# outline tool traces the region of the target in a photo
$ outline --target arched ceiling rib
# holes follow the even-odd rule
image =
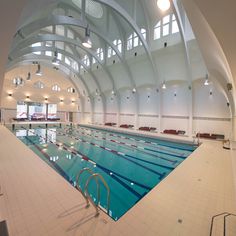
[[[79,19],[75,19],[70,17],[64,16],[55,16],[53,15],[46,18],[38,20],[27,25],[20,29],[20,33],[24,36],[25,35],[30,35],[39,30],[46,27],[53,25],[68,25],[86,28],[87,25]],[[119,51],[107,37],[105,37],[103,33],[96,29],[91,26],[90,27],[91,32],[92,32],[97,35],[109,45],[116,53],[116,54],[120,60],[124,67],[129,79],[131,80],[131,84],[135,87],[135,83],[133,77],[132,79],[132,74],[128,65],[124,58],[123,58],[121,53]],[[11,52],[17,50],[19,43],[18,43],[12,48]],[[68,38],[62,37],[66,39]],[[27,41],[27,37],[25,40]],[[67,39],[69,40],[71,40],[71,39]],[[75,41],[74,44],[76,44]]]
[[[123,18],[127,21],[127,23],[131,26],[138,36],[142,43],[142,44],[144,47],[150,61],[152,67],[153,73],[153,79],[155,83],[155,79],[154,79],[158,73],[157,69],[152,57],[151,52],[151,51],[139,28],[136,23],[125,10],[118,4],[113,0],[93,0],[95,1],[105,5],[109,7],[116,12]]]
[[[65,43],[69,45],[73,45],[78,47],[84,50],[88,54],[96,59],[97,61],[102,67],[107,74],[111,81],[112,87],[115,87],[113,78],[110,72],[106,69],[104,65],[98,57],[92,50],[85,48],[77,41],[73,39],[67,38],[66,37],[53,34],[43,34],[45,35],[34,36],[30,38],[28,38],[17,45],[17,48],[9,55],[11,59],[17,56],[17,54],[20,54],[20,51],[25,48],[28,47],[37,42],[56,41],[60,41]],[[69,56],[72,58],[84,67],[89,73],[93,73],[91,69],[84,64],[83,61],[76,57],[72,55]],[[55,51],[56,49],[59,53],[61,50],[62,54],[65,54],[62,52],[65,52],[62,50],[55,47],[54,50]],[[44,47],[47,48],[49,51],[49,47]],[[40,52],[40,47],[39,50]],[[69,52],[67,52],[65,51],[67,53]]]

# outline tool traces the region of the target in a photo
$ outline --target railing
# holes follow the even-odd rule
[[[89,184],[92,179],[95,178],[96,182],[98,183],[97,186],[97,200],[98,198],[97,203],[99,207],[100,199],[100,185],[98,181],[98,177],[101,180],[107,190],[107,213],[109,216],[110,202],[110,189],[107,184],[103,177],[100,174],[96,173],[92,175],[88,178],[88,179],[85,186],[85,190],[86,196],[92,200],[90,196],[89,197],[88,188]],[[99,214],[98,212],[97,210],[97,214]]]
[[[225,212],[218,214],[213,216],[211,222],[210,232],[210,236],[214,235],[213,234],[213,230],[214,222],[216,218],[224,215],[224,220],[223,231],[223,235],[226,236],[226,218],[228,218],[230,216],[236,216],[236,214]]]
[[[85,198],[86,202],[86,207],[88,207],[90,206],[89,201],[91,202],[94,207],[96,211],[95,217],[99,215],[99,211],[98,207],[100,202],[100,185],[99,180],[101,181],[107,190],[107,213],[109,216],[110,202],[110,189],[103,177],[99,174],[98,173],[94,173],[90,168],[85,168],[81,170],[77,176],[76,181],[76,187],[81,193],[84,198]],[[97,206],[96,204],[90,196],[88,192],[88,188],[90,181],[94,178],[96,182],[97,192]],[[89,172],[90,174],[90,175],[87,180],[85,186],[85,191],[83,192],[81,187],[80,186],[80,179],[81,175],[85,172]]]

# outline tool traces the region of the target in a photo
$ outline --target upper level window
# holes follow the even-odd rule
[[[165,16],[162,20],[162,28],[163,26],[162,31],[162,36],[164,36],[169,35],[170,31],[169,33],[170,23],[170,15]]]
[[[77,62],[73,60],[72,63],[72,68],[77,71],[79,71],[79,66]]]
[[[113,48],[112,50],[111,46],[109,46],[107,50],[107,56],[109,59],[112,55]]]
[[[134,31],[133,36],[133,47],[137,47],[139,44],[139,39],[136,33]]]
[[[119,39],[117,39],[113,41],[113,43],[117,48],[120,53],[122,52],[122,41]],[[115,55],[115,51],[113,49],[113,55]]]
[[[89,55],[85,55],[82,60],[83,62],[86,66],[90,66],[90,60],[88,56]]]
[[[74,39],[74,34],[71,30],[67,29],[67,37],[73,39]]]
[[[69,87],[68,89],[67,87],[67,92],[70,93],[75,93],[75,88],[71,87]]]
[[[142,28],[141,29],[141,33],[144,39],[146,40],[146,29]]]
[[[128,37],[127,42],[127,50],[131,50],[133,47],[133,35],[132,34]]]
[[[179,32],[179,28],[177,23],[175,15],[173,13],[172,18],[172,34],[177,33]]]
[[[154,40],[159,39],[161,36],[161,21],[160,21],[155,25],[154,30]]]
[[[43,89],[45,87],[43,83],[40,81],[38,81],[34,83],[33,87],[39,89]]]
[[[65,57],[65,62],[67,65],[71,65],[71,62],[69,58],[67,57]]]
[[[61,91],[61,88],[56,84],[52,86],[52,90],[57,92]]]
[[[65,27],[61,25],[57,25],[55,28],[55,33],[58,35],[64,36],[65,34]]]
[[[131,50],[131,49],[140,45],[142,45],[137,34],[134,32],[128,37],[127,42],[127,50]]]
[[[157,23],[154,28],[154,40],[155,40],[168,35],[171,33],[172,34],[179,32],[179,30],[175,15],[173,14],[169,15],[168,15],[162,18],[162,20]]]
[[[104,59],[104,53],[102,48],[98,48],[96,52],[96,54],[100,59],[102,62]]]
[[[33,44],[32,43],[31,47],[41,47],[42,45],[42,43],[40,42],[38,42]],[[41,55],[41,51],[35,51],[37,52],[33,52],[33,54],[40,55]]]

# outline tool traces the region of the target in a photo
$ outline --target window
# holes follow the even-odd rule
[[[57,92],[61,91],[61,88],[56,84],[52,86],[52,91],[56,91]]]
[[[175,15],[173,13],[172,18],[172,34],[177,33],[179,32],[179,28],[177,23]]]
[[[45,51],[45,55],[48,56],[52,57],[52,52],[50,51]]]
[[[38,81],[34,83],[33,87],[37,89],[43,89],[44,88],[44,84],[40,81]]]
[[[18,102],[17,105],[17,113],[16,117],[19,118],[27,118],[27,104],[23,102]]]
[[[75,93],[75,89],[73,87],[69,87],[68,89],[67,87],[67,92],[70,93]]]
[[[122,41],[119,39],[117,39],[113,41],[113,43],[117,48],[120,53],[122,52]],[[113,51],[113,55],[115,55],[116,54],[114,50]]]
[[[77,62],[73,60],[72,63],[72,68],[77,71],[79,71],[79,66]]]
[[[112,51],[113,51],[111,47],[112,46],[109,46],[107,52],[107,56],[109,59],[112,55]]]
[[[65,57],[65,63],[70,66],[71,64],[71,62],[69,58],[67,57]]]
[[[128,37],[127,42],[127,50],[131,50],[133,47],[133,35],[132,34]]]
[[[24,81],[23,78],[19,77],[15,77],[13,80],[13,84],[17,87],[19,86],[23,86],[24,85]]]
[[[161,36],[161,22],[160,21],[155,25],[154,30],[154,40],[156,40],[160,38]]]
[[[57,25],[55,28],[55,33],[58,35],[64,36],[65,34],[65,30],[64,26],[60,25]]]
[[[90,60],[88,56],[89,55],[85,55],[82,60],[82,61],[87,67],[90,66]]]
[[[168,15],[162,18],[162,20],[157,23],[154,28],[154,40],[159,39],[162,37],[169,35],[171,32],[171,34],[178,33],[179,31],[179,30],[175,15],[173,14],[169,15]]]
[[[73,39],[74,39],[74,33],[70,30],[68,28],[67,33],[67,37]]]
[[[163,27],[162,36],[165,36],[169,34],[170,22],[170,15],[166,15],[168,16],[163,17],[162,21]]]
[[[47,118],[52,119],[58,118],[57,117],[57,105],[55,104],[48,104],[48,111]]]
[[[146,40],[146,29],[142,28],[141,31],[141,33],[144,39]]]
[[[96,54],[100,59],[102,62],[104,59],[104,53],[102,48],[98,48]],[[96,63],[96,60],[95,61]]]
[[[38,42],[33,44],[32,43],[31,47],[38,47],[42,46],[42,43],[40,42]],[[36,51],[38,52],[33,52],[33,54],[40,55],[41,55],[41,51]]]
[[[135,33],[133,33],[128,37],[127,42],[127,50],[131,50],[131,49],[140,45],[142,44],[140,43],[138,35],[134,32]]]

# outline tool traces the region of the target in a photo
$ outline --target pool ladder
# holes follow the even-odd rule
[[[76,187],[81,193],[85,199],[86,201],[86,208],[88,208],[90,206],[89,201],[91,202],[94,207],[96,211],[95,217],[96,215],[96,218],[99,214],[100,193],[100,184],[99,180],[101,181],[107,190],[107,208],[106,210],[108,215],[109,215],[110,203],[110,189],[108,185],[104,179],[100,174],[96,173],[95,173],[89,168],[83,168],[79,173],[77,176],[76,181]],[[97,191],[97,204],[93,201],[88,192],[88,188],[89,184],[92,179],[95,179],[96,183]],[[85,191],[83,192],[80,186],[80,179],[81,175],[85,172],[89,172],[90,174],[90,175],[87,180],[85,186]]]

